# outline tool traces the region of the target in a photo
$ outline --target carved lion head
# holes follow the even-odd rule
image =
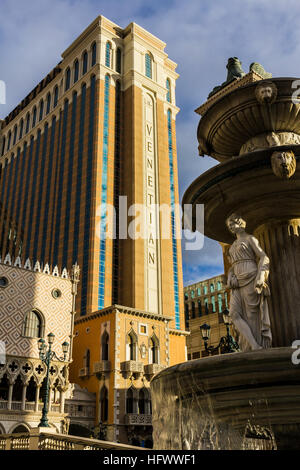
[[[293,151],[275,151],[271,156],[271,163],[274,174],[278,177],[282,179],[288,179],[295,173],[296,167],[296,160]]]

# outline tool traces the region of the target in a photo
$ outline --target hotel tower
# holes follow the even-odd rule
[[[151,404],[149,384],[151,377],[162,368],[185,360],[185,339],[183,307],[181,244],[178,236],[180,224],[175,216],[175,207],[179,202],[178,189],[175,120],[178,109],[175,103],[176,64],[164,52],[166,44],[133,22],[124,29],[99,15],[62,54],[62,60],[23,100],[1,123],[0,140],[1,181],[0,246],[2,260],[8,252],[13,259],[19,255],[23,261],[45,260],[61,271],[77,262],[81,271],[77,297],[71,379],[96,394],[95,426],[101,422],[109,439],[151,445]],[[168,218],[168,236],[162,235]],[[169,213],[159,208],[169,208]]]

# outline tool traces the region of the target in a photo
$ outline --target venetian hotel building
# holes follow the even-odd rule
[[[175,118],[178,111],[175,102],[176,65],[164,51],[166,44],[133,22],[124,29],[100,15],[86,29],[62,54],[62,59],[56,66],[1,123],[0,145],[1,179],[0,247],[2,259],[9,252],[13,258],[20,255],[23,260],[47,260],[53,266],[70,269],[77,260],[81,270],[76,306],[74,349],[71,378],[97,395],[96,425],[100,420],[107,424],[108,438],[131,442],[149,438],[151,421],[149,380],[160,368],[186,360],[183,303],[182,266],[180,239],[176,237],[179,226],[174,209],[179,200],[178,192]],[[132,204],[144,204],[148,209],[149,218],[145,220],[146,238],[120,238],[119,196],[126,196],[128,209]],[[153,204],[167,204],[170,208],[170,237],[161,239],[162,215]],[[115,239],[103,236],[108,223],[108,205],[113,205],[117,211],[114,221]]]

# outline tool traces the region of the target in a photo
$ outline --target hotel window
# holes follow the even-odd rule
[[[184,296],[185,300],[188,300],[189,296],[188,297],[188,293],[185,293]]]
[[[19,139],[21,139],[23,135],[23,128],[24,124],[23,117],[20,122],[20,128],[19,135]]]
[[[41,100],[39,106],[39,120],[40,122],[43,118],[44,102],[45,101]]]
[[[201,294],[201,288],[198,287],[197,290],[197,296],[200,296]]]
[[[9,131],[8,135],[7,150],[7,152],[10,148],[11,138],[11,131]]]
[[[46,115],[49,114],[51,105],[51,96],[50,91],[47,95],[46,102],[47,103],[46,108]]]
[[[141,414],[145,414],[146,412],[146,399],[147,395],[145,390],[143,389],[142,388],[139,392],[138,405],[138,413]]]
[[[133,330],[127,335],[127,342],[126,347],[127,345],[126,352],[126,360],[131,360],[136,361],[137,359],[137,348],[138,340],[137,336]]]
[[[54,109],[57,105],[58,101],[58,86],[55,86],[54,91],[54,98],[53,107]]]
[[[66,91],[70,88],[71,72],[69,67],[68,67],[65,74],[65,91]]]
[[[90,369],[90,351],[88,348],[85,353],[84,360],[84,366],[87,370],[89,375]]]
[[[202,314],[202,309],[201,300],[198,300],[198,316],[200,317]]]
[[[191,298],[194,298],[195,294],[194,296],[194,290],[192,290],[191,293]]]
[[[195,313],[195,302],[192,302],[191,304],[192,314],[192,318],[195,318],[196,314]]]
[[[100,418],[102,422],[106,422],[108,419],[108,391],[105,385],[101,388],[100,397]]]
[[[214,292],[214,285],[212,282],[210,285],[210,292]]]
[[[78,80],[79,76],[79,62],[77,58],[74,63],[74,82],[75,84]]]
[[[116,71],[119,73],[121,73],[121,66],[122,52],[120,48],[117,48],[116,55]]]
[[[147,77],[152,79],[152,58],[150,54],[148,53],[146,53],[145,58],[145,74]]]
[[[108,360],[109,358],[109,336],[107,332],[106,331],[102,334],[101,343],[101,359],[104,360]]]
[[[82,62],[83,62],[82,72],[83,76],[87,71],[88,63],[88,55],[86,51],[83,54]]]
[[[222,295],[220,294],[218,294],[218,310],[220,314],[222,311],[223,304],[222,299]]]
[[[170,81],[167,77],[166,84],[167,92],[166,97],[166,99],[170,104],[171,100],[171,94],[170,85]]]
[[[212,296],[211,299],[213,313],[217,312],[216,311],[216,309],[215,296]]]
[[[91,49],[91,64],[93,67],[96,63],[96,53],[97,49],[96,42],[94,42]]]
[[[2,144],[1,157],[4,153],[6,140],[5,136],[4,135],[2,142]]]
[[[34,338],[41,338],[43,335],[43,324],[41,315],[37,312],[37,311],[33,310],[27,314],[25,318],[23,330],[23,336]]]
[[[208,304],[208,299],[206,298],[204,299],[205,309],[205,314],[208,314],[209,313]]]
[[[15,145],[17,138],[17,125],[15,125],[14,128],[14,134],[13,141],[13,145]]]
[[[111,44],[108,40],[106,43],[105,56],[105,65],[110,68],[112,68],[111,67],[112,49]]]
[[[207,294],[208,290],[207,286],[204,286],[204,295],[206,295]]]
[[[131,414],[134,413],[134,392],[133,387],[131,387],[127,390],[126,399],[126,412],[127,414]]]
[[[32,124],[32,128],[34,128],[36,124],[37,109],[35,105],[33,109]]]
[[[150,348],[149,353],[150,351],[149,358],[149,363],[159,363],[159,341],[155,334],[150,338],[149,344]]]
[[[217,290],[220,290],[221,288],[221,282],[219,281],[217,281]]]
[[[27,113],[26,120],[26,126],[25,133],[27,134],[29,132],[30,122],[30,115],[31,114]]]

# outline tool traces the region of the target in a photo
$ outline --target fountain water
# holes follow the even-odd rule
[[[183,204],[205,204],[205,235],[221,242],[225,245],[233,243],[233,237],[226,227],[225,221],[233,213],[239,213],[247,222],[247,232],[253,233],[270,260],[269,284],[271,293],[268,302],[272,336],[271,348],[204,358],[173,366],[159,373],[152,381],[154,447],[164,449],[295,449],[300,446],[300,366],[292,362],[292,342],[300,338],[300,203],[300,170],[297,163],[300,158],[300,101],[295,94],[295,78],[271,78],[259,64],[251,64],[249,73],[231,74],[226,82],[213,90],[206,102],[195,111],[202,115],[197,131],[200,155],[208,154],[221,163],[201,175],[188,188],[183,198]],[[197,219],[190,220],[192,230],[197,230]],[[229,59],[228,68],[236,64],[238,59]]]

